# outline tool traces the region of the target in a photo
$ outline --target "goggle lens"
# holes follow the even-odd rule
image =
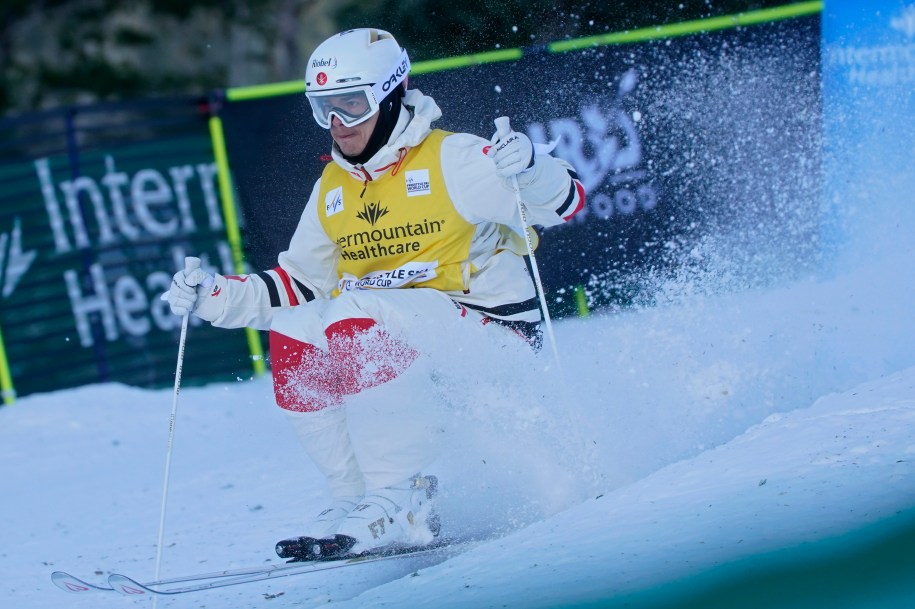
[[[314,117],[320,126],[329,129],[331,125],[331,116],[336,116],[346,127],[353,127],[369,119],[378,109],[374,99],[368,91],[362,89],[336,94],[329,94],[317,96],[308,96],[312,108]]]

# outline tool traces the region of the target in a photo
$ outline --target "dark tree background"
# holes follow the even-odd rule
[[[374,25],[393,32],[401,43],[409,49],[415,61],[494,50],[498,48],[513,48],[541,45],[555,41],[730,14],[789,4],[791,0],[599,0],[592,1],[567,0],[379,0],[372,3],[352,1],[338,9],[334,15],[342,29]]]
[[[301,79],[309,53],[323,38],[343,29],[371,25],[392,31],[417,61],[502,49],[536,46],[554,41],[791,4],[791,0],[622,0],[615,1],[519,0],[261,0],[3,0],[0,4],[0,114],[7,115],[72,104],[178,94],[203,94],[213,89]]]

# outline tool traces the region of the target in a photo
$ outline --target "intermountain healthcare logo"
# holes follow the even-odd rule
[[[33,160],[37,190],[46,211],[49,234],[38,242],[49,244],[40,249],[42,259],[65,265],[60,283],[65,290],[81,347],[90,348],[101,339],[112,343],[123,336],[142,337],[153,331],[171,331],[177,327],[176,319],[159,297],[171,284],[170,272],[148,269],[154,260],[159,268],[180,268],[187,253],[185,239],[198,233],[224,234],[224,226],[218,194],[216,164],[209,162],[161,167],[142,167],[130,174],[118,168],[114,155],[105,155],[103,173],[87,174],[56,180],[52,172],[53,159],[45,157]],[[29,270],[38,252],[22,251],[22,232],[17,221],[9,235],[0,234],[0,276],[5,273],[3,294],[10,297],[19,279]],[[212,241],[220,262],[218,268],[234,268],[232,253],[227,241]],[[142,251],[142,261],[135,266],[121,261],[131,262]],[[204,255],[204,264],[209,266],[209,256]]]
[[[910,3],[888,20],[879,13],[875,14],[880,20],[870,25],[861,32],[868,32],[866,38],[860,35],[858,44],[832,41],[826,42],[826,65],[830,68],[838,70],[849,83],[869,87],[887,87],[891,89],[901,86],[910,88],[915,80],[915,4]],[[910,97],[910,89],[904,92]],[[899,32],[903,38],[892,32]]]
[[[389,213],[388,209],[380,206],[380,202],[374,203],[363,203],[363,210],[357,213],[357,218],[361,219],[367,222],[373,227],[380,218]]]
[[[421,222],[411,223],[390,227],[379,228],[347,234],[339,237],[336,242],[341,249],[341,257],[345,260],[362,260],[416,253],[422,248],[418,237],[441,233],[443,229],[443,221],[434,221],[424,220]]]

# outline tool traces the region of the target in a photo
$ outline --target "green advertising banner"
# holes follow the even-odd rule
[[[0,154],[0,323],[3,357],[0,368],[6,403],[20,395],[98,382],[120,382],[145,387],[172,383],[181,319],[169,313],[167,303],[160,299],[186,255],[201,255],[205,267],[227,274],[239,269],[230,247],[217,165],[214,159],[207,108],[197,100],[180,99],[143,106],[123,105],[66,112],[30,125],[14,119],[0,123],[6,143]],[[194,335],[187,350],[184,378],[189,381],[250,375],[254,368],[244,334],[219,332],[193,317]]]

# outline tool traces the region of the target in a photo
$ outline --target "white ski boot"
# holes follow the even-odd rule
[[[437,491],[437,478],[433,476],[415,476],[401,486],[388,487],[369,492],[342,522],[335,537],[338,547],[351,554],[382,553],[390,547],[421,546],[429,544],[440,532],[440,521],[433,508],[433,498]]]

